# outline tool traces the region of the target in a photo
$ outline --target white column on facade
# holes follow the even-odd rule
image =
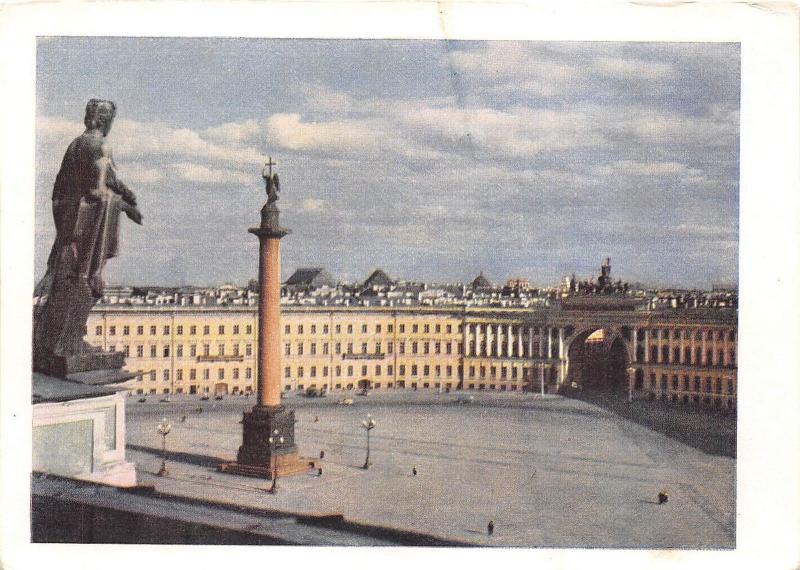
[[[498,324],[496,326],[496,356],[500,356],[503,354],[502,347],[502,325]]]
[[[558,349],[559,359],[565,359],[565,348],[564,329],[561,327],[559,327],[558,332]]]
[[[517,358],[521,358],[524,356],[523,347],[523,334],[524,328],[520,325],[517,330],[517,355],[516,353]]]
[[[650,358],[649,335],[649,329],[644,329],[643,348],[643,359],[645,364],[649,363]]]
[[[701,331],[701,354],[700,365],[707,365],[706,352],[706,337],[707,331]]]
[[[538,354],[539,358],[544,358],[544,333],[545,327],[538,327]]]
[[[465,332],[464,337],[464,356],[466,357],[470,356],[470,348],[471,344],[470,339],[470,333],[473,326],[469,324],[465,324],[464,328]]]
[[[686,331],[682,329],[678,331],[679,337],[679,358],[678,363],[685,364],[685,341]]]
[[[714,330],[716,331],[712,331],[712,358],[711,365],[719,365],[717,351],[717,335],[718,331]]]
[[[491,324],[486,324],[486,334],[485,332],[486,339],[486,347],[485,356],[492,356],[493,336],[493,329]]]
[[[507,352],[507,356],[510,357],[513,355],[513,332],[512,325],[508,324],[506,328],[507,333],[506,344]]]
[[[657,357],[656,362],[661,363],[663,359],[662,357],[663,353],[663,329],[657,329],[657,338],[658,344]]]
[[[540,385],[541,395],[544,396],[544,385],[545,381],[544,364],[540,364],[539,366],[540,376]]]
[[[728,367],[726,366],[730,366],[729,351],[730,353],[728,342],[729,335],[729,331],[724,331],[723,334],[722,344],[723,348],[723,360],[722,365]]]
[[[638,334],[638,329],[635,327],[633,327],[632,332],[632,350],[631,361],[635,363],[637,360],[637,356]]]
[[[475,350],[474,354],[477,356],[481,356],[481,326],[478,322],[475,325]]]
[[[527,358],[533,358],[533,331],[534,331],[533,327],[529,326],[528,331],[528,343]]]
[[[552,342],[552,327],[547,327],[547,357],[548,359],[552,359],[553,355],[552,354],[552,347],[553,349]]]

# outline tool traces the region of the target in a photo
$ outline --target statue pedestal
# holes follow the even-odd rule
[[[131,487],[137,485],[135,465],[125,460],[125,399],[113,387],[78,384],[34,372],[33,379],[32,441],[33,447],[32,467],[35,471],[121,487]]]
[[[236,462],[220,465],[219,470],[228,473],[271,479],[274,470],[281,477],[305,472],[317,466],[314,460],[300,458],[294,439],[294,410],[288,410],[282,406],[273,407],[255,406],[252,411],[244,412],[243,421],[243,443],[238,452]],[[283,443],[278,441],[279,436],[283,438]],[[273,436],[273,442],[268,441]]]

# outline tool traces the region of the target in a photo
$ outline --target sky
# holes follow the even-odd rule
[[[281,179],[281,222],[293,232],[282,240],[283,280],[299,267],[325,267],[339,280],[362,281],[377,267],[395,278],[443,282],[469,282],[481,271],[494,283],[520,277],[545,287],[574,272],[582,279],[595,275],[603,258],[612,257],[613,277],[660,286],[704,287],[738,282],[738,252],[740,55],[739,44],[396,40],[322,40],[40,37],[37,49],[36,278],[43,274],[54,234],[50,200],[53,183],[66,145],[83,131],[84,104],[92,97],[112,99],[118,114],[109,138],[120,178],[136,193],[145,223],[140,227],[123,219],[120,257],[108,261],[104,275],[108,283],[134,285],[243,284],[257,275],[258,239],[246,230],[256,225],[266,196],[260,170],[271,155]]]

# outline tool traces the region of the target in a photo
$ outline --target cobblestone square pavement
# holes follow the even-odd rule
[[[172,403],[160,403],[151,396],[146,403],[128,400],[128,456],[137,463],[140,482],[153,484],[161,491],[211,500],[304,513],[341,512],[348,520],[412,530],[481,545],[536,547],[731,548],[735,546],[735,459],[707,454],[584,402],[561,398],[516,394],[476,394],[472,403],[457,403],[457,394],[387,393],[353,398],[352,406],[336,403],[345,396],[333,394],[325,398],[289,397],[283,402],[296,410],[296,433],[301,455],[315,458],[324,449],[323,471],[279,479],[276,496],[264,492],[271,482],[219,473],[213,468],[219,460],[233,460],[241,440],[241,414],[254,400],[231,395],[222,401],[201,401],[195,396],[173,396]],[[161,439],[155,428],[163,416],[173,423],[167,439],[169,477],[158,477]],[[366,435],[360,425],[369,413],[378,424],[370,434],[372,468],[364,470]],[[670,501],[659,506],[656,495],[664,489]],[[488,536],[485,527],[491,518],[495,524],[493,536]]]

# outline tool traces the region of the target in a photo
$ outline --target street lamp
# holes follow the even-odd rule
[[[368,469],[370,465],[369,457],[370,453],[370,432],[376,425],[376,423],[372,416],[368,414],[367,419],[361,422],[361,426],[366,432],[366,457],[364,465],[361,467],[364,469]]]
[[[157,474],[159,476],[164,476],[168,475],[168,471],[166,467],[166,437],[170,432],[171,428],[171,424],[168,423],[166,418],[163,418],[161,423],[157,427],[157,431],[162,437],[162,461],[161,466]]]
[[[278,473],[275,452],[276,446],[284,444],[284,437],[280,435],[279,429],[275,429],[272,435],[267,439],[270,446],[271,472],[272,472],[272,484],[268,491],[270,493],[275,494],[277,491],[277,483]]]

